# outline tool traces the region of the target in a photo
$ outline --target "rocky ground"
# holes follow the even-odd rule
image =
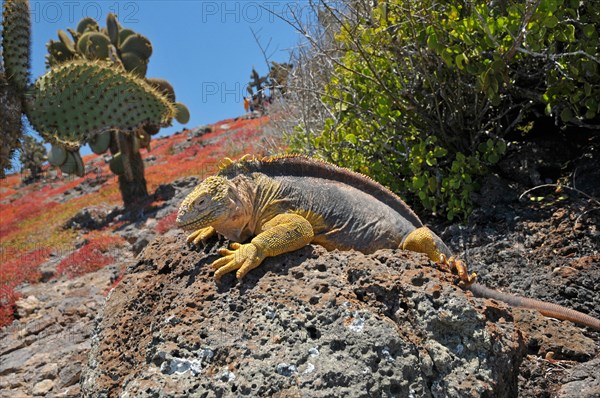
[[[148,246],[120,284],[111,294],[99,320],[88,367],[83,371],[82,388],[89,397],[230,396],[392,397],[425,396],[465,397],[491,396],[508,397],[515,395],[517,374],[512,365],[519,362],[524,344],[507,311],[496,305],[491,306],[502,321],[486,324],[485,309],[452,284],[452,275],[434,269],[423,256],[408,252],[386,250],[367,256],[357,252],[329,252],[315,245],[268,261],[239,284],[230,274],[218,285],[213,282],[207,262],[216,258],[216,247],[223,244],[215,239],[204,250],[186,248],[184,237],[174,234],[156,240]]]
[[[127,212],[120,208],[83,210],[72,222],[71,228],[93,228],[108,218],[119,224],[118,232],[128,243],[111,254],[118,261],[98,271],[71,280],[53,277],[57,260],[43,264],[43,283],[22,286],[16,322],[0,331],[0,397],[79,396],[84,389],[92,396],[169,396],[214,396],[252,396],[331,396],[334,392],[341,396],[455,396],[600,397],[600,333],[474,297],[453,286],[454,277],[436,269],[422,256],[387,250],[368,256],[355,253],[328,253],[315,245],[273,260],[253,272],[242,286],[227,276],[220,286],[215,285],[205,264],[214,258],[214,249],[226,242],[214,240],[204,249],[188,249],[179,230],[173,230],[157,238],[156,223],[174,210],[198,180],[184,178],[159,189],[163,204],[149,211]],[[544,168],[511,160],[504,166],[517,182],[491,177],[485,182],[477,210],[466,225],[430,222],[443,239],[478,273],[481,282],[495,288],[554,302],[600,317],[600,231],[598,153],[593,153],[576,166],[572,185],[587,194],[543,187],[518,200],[525,187],[547,182]],[[103,304],[125,266],[128,272]]]

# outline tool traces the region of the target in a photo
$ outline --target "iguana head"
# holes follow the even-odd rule
[[[191,231],[210,226],[214,226],[222,223],[226,221],[231,217],[238,207],[234,190],[230,181],[225,178],[218,176],[212,176],[207,178],[188,195],[182,203],[179,209],[176,222],[179,227],[187,231]]]

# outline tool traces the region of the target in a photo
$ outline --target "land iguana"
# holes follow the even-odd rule
[[[237,279],[241,279],[251,270],[259,266],[265,258],[297,250],[311,243],[319,244],[329,250],[355,250],[368,254],[384,248],[399,248],[424,253],[433,261],[443,264],[457,271],[464,285],[476,295],[501,301],[513,306],[537,310],[546,316],[576,322],[600,330],[600,320],[579,312],[555,304],[518,296],[493,290],[474,282],[475,274],[469,275],[465,265],[452,257],[452,253],[439,237],[422,223],[418,216],[397,195],[368,177],[325,162],[302,156],[282,156],[257,159],[247,155],[235,163],[227,158],[217,175],[208,177],[187,196],[180,206],[177,217],[178,226],[187,231],[193,231],[188,237],[187,241],[197,244],[218,233],[235,242],[230,245],[231,249],[220,248],[218,253],[223,256],[212,263],[217,281],[226,273],[236,270]]]

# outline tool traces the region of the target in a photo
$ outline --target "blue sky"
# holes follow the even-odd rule
[[[153,54],[150,60],[147,76],[164,78],[170,81],[175,89],[177,100],[186,104],[191,111],[191,120],[186,126],[193,127],[244,114],[243,97],[253,65],[261,75],[268,71],[263,55],[252,34],[251,28],[257,33],[271,60],[281,62],[288,61],[290,50],[300,42],[301,38],[292,27],[273,15],[270,11],[288,17],[295,13],[307,20],[309,11],[306,0],[298,1],[216,1],[194,0],[177,1],[159,0],[104,1],[32,0],[32,78],[37,78],[45,72],[46,43],[51,39],[57,40],[57,29],[75,28],[81,17],[90,16],[98,20],[101,26],[105,26],[106,16],[110,11],[117,14],[121,25],[132,29],[148,37],[153,45]],[[174,126],[162,130],[160,134],[168,134],[183,128],[174,120]]]

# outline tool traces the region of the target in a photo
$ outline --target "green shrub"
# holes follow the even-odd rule
[[[291,142],[291,150],[312,153],[369,175],[431,211],[444,214],[450,219],[467,216],[472,209],[471,194],[479,188],[478,182],[505,153],[507,135],[519,127],[524,118],[544,111],[555,118],[558,126],[574,125],[600,129],[600,91],[598,30],[600,26],[600,11],[590,2],[548,0],[517,2],[389,0],[373,8],[353,2],[353,19],[345,19],[326,7],[342,24],[335,39],[342,54],[321,98],[331,115],[320,132],[308,131],[300,124]]]

